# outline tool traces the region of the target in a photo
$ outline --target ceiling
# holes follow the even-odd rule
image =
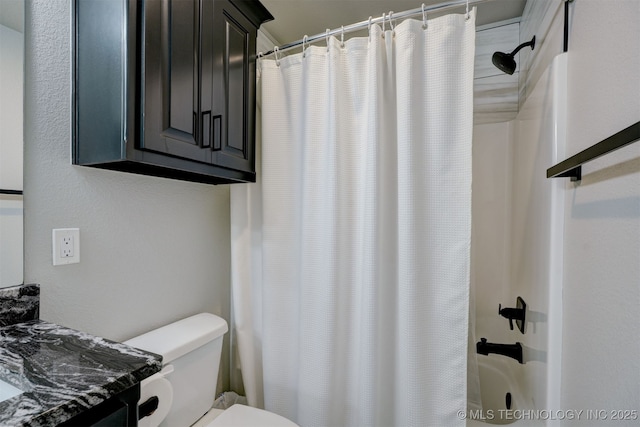
[[[400,12],[421,7],[422,1],[426,6],[443,2],[444,0],[295,0],[260,0],[276,19],[261,26],[279,43],[283,44],[302,39],[305,34],[309,36],[324,33],[327,28],[334,29],[350,24],[367,20],[369,16],[378,17],[390,11]],[[478,10],[476,24],[478,26],[520,17],[524,8],[526,0],[491,0],[477,5]]]
[[[322,33],[328,28],[332,29],[362,21],[367,20],[369,16],[378,17],[390,11],[399,12],[420,7],[423,2],[419,0],[260,0],[276,19],[262,26],[281,44],[302,39],[305,34],[310,35]],[[488,0],[478,5],[476,25],[479,26],[522,16],[526,0]],[[23,0],[0,0],[0,24],[4,25],[21,32],[23,31]],[[439,3],[444,0],[424,0],[425,6]]]

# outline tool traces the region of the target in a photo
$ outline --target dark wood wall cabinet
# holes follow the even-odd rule
[[[261,24],[273,18],[260,2],[256,0],[74,0],[73,164],[214,184],[255,181],[255,122],[256,36]]]

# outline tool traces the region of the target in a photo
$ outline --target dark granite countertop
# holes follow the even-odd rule
[[[22,394],[0,402],[0,426],[55,426],[127,389],[161,369],[161,356],[41,320],[34,320],[0,327],[0,380],[22,390]]]

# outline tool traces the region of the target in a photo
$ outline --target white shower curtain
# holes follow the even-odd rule
[[[460,411],[466,411],[467,351],[471,209],[471,158],[475,13],[469,16],[453,14],[430,20],[425,30],[422,21],[405,20],[391,32],[372,25],[369,36],[344,41],[331,37],[328,46],[309,46],[305,53],[261,62],[262,171],[258,184],[232,187],[232,266],[234,326],[246,392],[250,403],[280,414],[304,426],[464,426]]]

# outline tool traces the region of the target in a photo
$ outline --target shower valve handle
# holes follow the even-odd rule
[[[508,318],[509,322],[510,330],[514,330],[513,323],[513,319],[510,317]],[[503,314],[501,304],[499,304],[499,307],[498,314],[501,315]]]
[[[524,334],[525,324],[526,308],[526,304],[522,298],[518,296],[516,303],[516,307],[514,308],[508,307],[503,309],[500,303],[499,306],[498,314],[508,319],[509,321],[510,330],[514,330],[514,326],[513,321],[515,320],[517,325],[520,332]]]

